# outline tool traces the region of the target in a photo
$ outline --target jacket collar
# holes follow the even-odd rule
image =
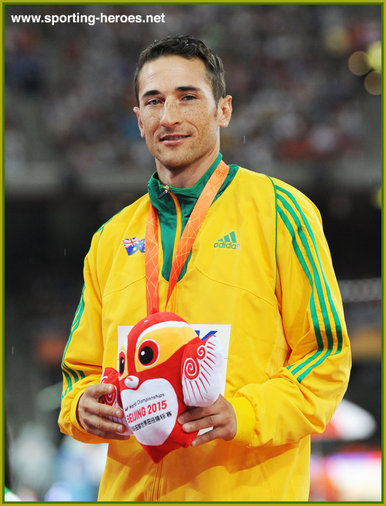
[[[177,196],[179,201],[188,203],[197,200],[210,177],[222,159],[222,155],[220,152],[213,163],[195,185],[189,188],[179,188],[170,186],[170,191]],[[157,172],[155,172],[151,177],[148,184],[148,192],[152,203],[155,208],[160,211],[160,210],[164,209],[164,205],[168,205],[167,203],[169,199],[165,199],[164,197],[158,198],[163,192],[164,186],[159,179]]]

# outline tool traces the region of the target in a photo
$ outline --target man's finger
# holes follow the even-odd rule
[[[110,417],[123,418],[124,414],[122,410],[119,408],[99,403],[95,406],[95,409],[92,409],[92,412],[102,417]],[[91,408],[90,411],[91,413]]]
[[[126,429],[123,425],[99,416],[90,416],[88,423],[89,426],[98,431],[106,433],[106,432],[121,433]]]
[[[189,433],[203,429],[209,428],[211,427],[215,427],[221,423],[221,415],[210,415],[204,418],[196,419],[192,420],[185,423],[182,426],[183,431]]]
[[[196,447],[211,441],[218,438],[223,438],[224,432],[224,428],[222,427],[217,427],[196,437],[191,444],[191,446]]]
[[[127,439],[128,434],[124,434],[126,427],[122,424],[116,423],[106,418],[101,417],[97,415],[90,415],[86,421],[86,427],[88,431],[103,438],[114,439]]]
[[[98,399],[113,392],[114,386],[111,384],[103,383],[101,384],[97,384],[89,386],[87,390],[87,395],[94,398],[94,399]]]
[[[207,407],[196,407],[190,408],[183,413],[178,417],[178,421],[180,424],[184,424],[187,422],[191,422],[189,421],[200,419],[212,414],[212,411],[209,409],[211,406]]]

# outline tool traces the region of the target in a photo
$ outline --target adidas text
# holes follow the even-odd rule
[[[241,245],[237,242],[236,235],[234,231],[233,231],[218,240],[214,245],[215,248],[237,249],[239,249]]]
[[[216,242],[214,245],[215,248],[221,248],[234,249],[238,249],[240,248],[240,244],[236,243],[222,242]]]

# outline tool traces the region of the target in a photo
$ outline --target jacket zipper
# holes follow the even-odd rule
[[[151,496],[150,501],[159,501],[160,495],[161,474],[162,470],[162,461],[157,464],[156,474],[155,472],[155,474],[152,493],[152,498]]]
[[[171,193],[168,185],[164,185],[162,193],[158,195],[158,198],[162,198],[168,193],[172,199],[175,206],[176,214],[176,228],[172,255],[174,259],[174,257],[178,244],[181,233],[182,225],[182,218],[181,209],[177,197],[172,193]],[[160,493],[161,480],[162,470],[162,460],[157,466],[154,478],[153,486],[150,501],[159,501]],[[174,287],[173,293],[169,302],[169,306],[168,310],[173,312],[175,296],[175,293],[177,286]]]
[[[174,194],[169,191],[169,193],[173,200],[175,206],[176,216],[176,228],[174,241],[173,252],[173,260],[182,234],[182,214],[180,205],[178,199]],[[177,282],[171,295],[169,303],[169,310],[173,313],[175,309],[175,305],[176,295],[178,288],[178,282]]]
[[[169,185],[165,185],[162,187],[163,191],[158,195],[158,199],[160,199],[164,197],[168,192],[169,194],[169,187],[170,189]]]
[[[162,197],[168,193],[173,201],[175,207],[176,215],[176,226],[172,256],[172,261],[173,261],[179,242],[182,232],[182,217],[181,208],[178,199],[170,190],[169,186],[165,184],[163,193],[159,195],[159,198]],[[168,308],[165,308],[165,312],[167,310],[173,312],[175,305],[175,300],[177,287],[178,283],[175,286],[168,304]]]

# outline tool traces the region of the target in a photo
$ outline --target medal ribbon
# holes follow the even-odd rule
[[[214,199],[226,178],[230,168],[221,160],[219,164],[209,179],[195,205],[182,234],[172,263],[165,309],[185,263],[189,255],[196,237],[203,221]],[[157,210],[151,205],[148,216],[145,239],[145,265],[146,283],[147,313],[151,314],[159,311],[159,303],[158,282],[159,278],[158,257],[159,248],[158,231],[158,217]]]

